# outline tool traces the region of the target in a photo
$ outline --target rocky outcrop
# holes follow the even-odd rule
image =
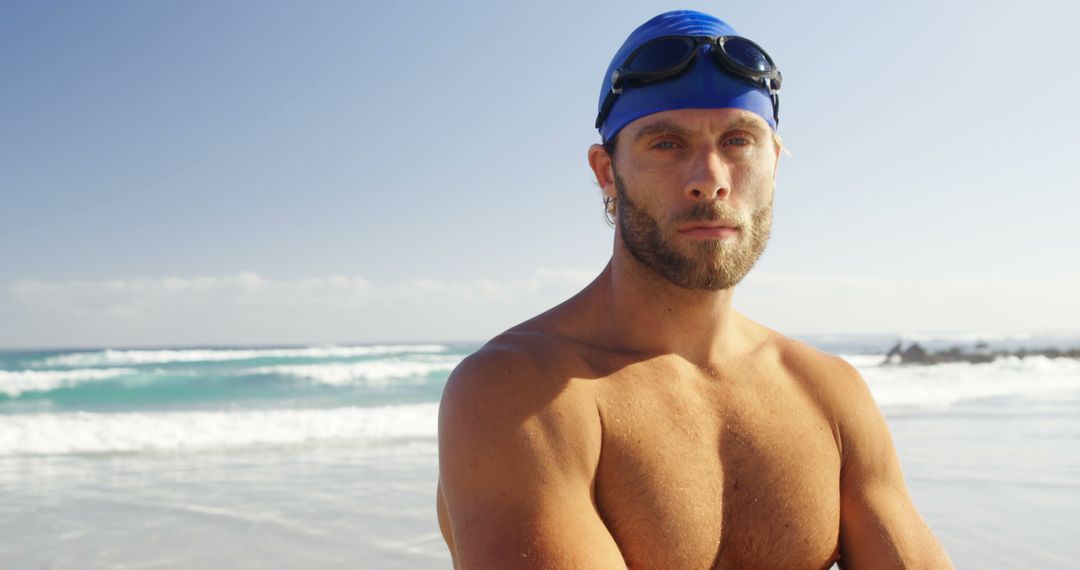
[[[1045,349],[994,350],[987,343],[980,341],[972,349],[956,346],[940,351],[928,351],[917,343],[912,343],[905,348],[902,342],[898,342],[887,354],[885,360],[886,364],[920,365],[962,362],[977,364],[991,362],[1000,357],[1013,357],[1024,358],[1032,356],[1042,356],[1050,358],[1071,358],[1080,359],[1080,348],[1066,349],[1049,348]]]

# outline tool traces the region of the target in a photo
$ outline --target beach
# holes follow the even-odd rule
[[[450,568],[449,558],[433,512],[437,467],[436,422],[438,396],[449,372],[477,344],[451,344],[58,351],[0,354],[0,511],[0,568]],[[861,370],[889,423],[914,501],[959,568],[1072,568],[1080,557],[1076,536],[1080,519],[1080,362],[1072,359],[1004,358],[990,363],[895,366],[881,364],[892,337],[811,338],[807,341],[844,356]]]

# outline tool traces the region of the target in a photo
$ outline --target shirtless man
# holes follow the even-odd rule
[[[888,429],[862,378],[849,364],[755,323],[732,309],[733,289],[762,253],[769,235],[779,141],[775,136],[780,75],[761,49],[743,39],[699,40],[694,37],[734,36],[729,25],[697,11],[663,13],[633,32],[608,68],[597,124],[605,144],[591,146],[587,157],[615,221],[614,255],[599,276],[575,297],[493,339],[454,370],[443,395],[439,427],[440,473],[438,512],[442,531],[458,569],[576,568],[589,569],[829,568],[837,560],[842,568],[952,568],[949,559],[910,500]]]

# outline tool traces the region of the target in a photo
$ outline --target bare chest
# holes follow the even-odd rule
[[[836,556],[839,525],[839,456],[832,430],[819,410],[793,387],[767,380],[760,382],[743,382],[715,389],[716,384],[696,381],[668,385],[644,382],[617,385],[601,399],[603,443],[596,484],[597,506],[631,568],[827,568]]]

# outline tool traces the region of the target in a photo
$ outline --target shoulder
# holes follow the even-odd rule
[[[803,381],[814,391],[826,399],[844,395],[851,396],[853,392],[869,394],[864,379],[855,366],[842,357],[822,351],[804,342],[774,332],[772,343],[782,365],[790,374]]]
[[[472,409],[485,404],[497,405],[501,408],[520,406],[532,407],[554,399],[574,384],[577,355],[566,346],[566,342],[551,334],[532,331],[511,331],[500,335],[463,360],[450,375],[444,390],[442,405],[452,409],[467,402]]]
[[[559,338],[544,334],[517,332],[501,335],[461,363],[448,380],[439,410],[439,507],[448,544],[459,564],[489,567],[516,567],[534,560],[559,560],[577,544],[582,552],[590,552],[589,544],[612,542],[592,507],[591,492],[600,453],[601,432],[599,415],[587,381],[574,378],[574,353]],[[591,564],[555,564],[549,566],[598,567]]]
[[[840,454],[840,531],[841,567],[877,568],[952,568],[947,555],[915,508],[907,491],[900,465],[886,422],[860,372],[843,358],[820,351],[806,344],[777,334],[773,340],[775,350],[787,371],[814,398],[829,417],[834,429]]]
[[[578,452],[585,455],[599,454],[599,416],[589,382],[575,378],[576,356],[564,341],[553,335],[530,331],[514,331],[500,335],[463,361],[453,372],[447,382],[440,405],[439,442],[443,460],[451,461],[478,453],[511,456],[532,454],[534,460],[547,461],[550,454]]]
[[[840,357],[823,351],[807,343],[781,334],[774,331],[769,331],[772,343],[785,366],[797,371],[801,371],[810,374],[845,375],[856,373],[853,367],[847,361]]]
[[[815,403],[829,419],[836,434],[842,455],[847,456],[861,447],[872,447],[886,442],[889,436],[880,411],[867,383],[858,369],[844,358],[822,351],[803,342],[777,334],[774,342],[776,352],[783,367],[798,383],[801,388]]]
[[[843,358],[823,351],[806,343],[767,329],[767,339],[765,343],[787,373],[799,380],[809,389],[822,397],[830,398],[842,393],[848,393],[853,390],[858,391],[865,389],[865,382],[860,373],[852,364]]]

